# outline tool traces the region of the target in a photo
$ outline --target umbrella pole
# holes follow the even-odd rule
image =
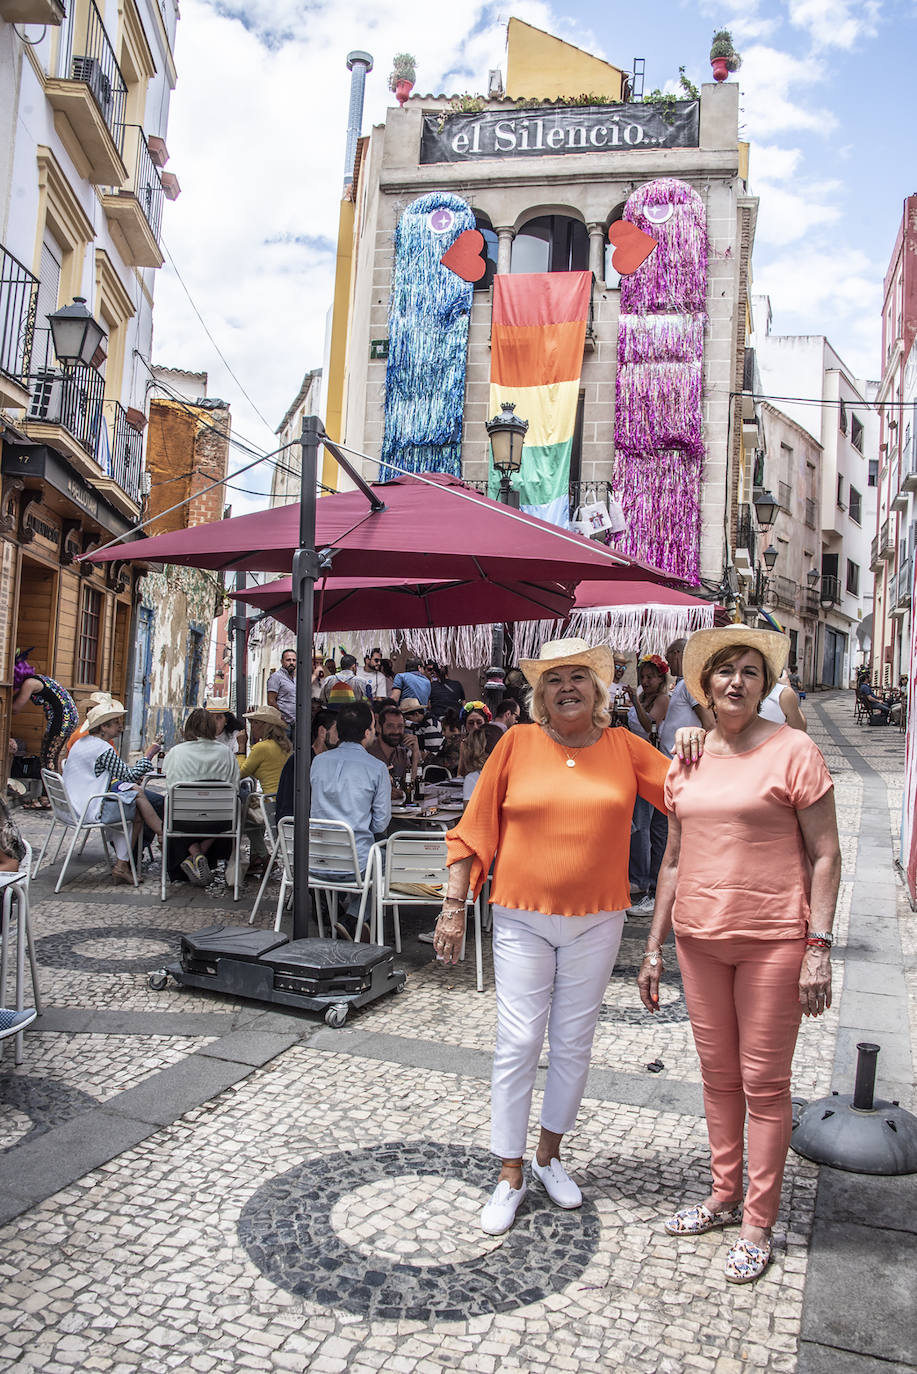
[[[293,878],[293,940],[307,939],[310,910],[309,874],[309,843],[311,740],[311,701],[313,614],[313,590],[318,571],[318,559],[315,547],[316,517],[316,491],[321,423],[317,416],[304,417],[301,433],[301,481],[299,547],[293,558],[292,575],[292,593],[297,605],[296,717],[294,731],[294,855]]]

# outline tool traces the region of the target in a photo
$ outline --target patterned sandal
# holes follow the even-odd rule
[[[760,1246],[744,1238],[740,1237],[727,1254],[724,1271],[727,1281],[738,1285],[755,1281],[762,1275],[770,1262],[772,1255],[770,1240]]]
[[[702,1204],[678,1210],[674,1215],[664,1222],[665,1231],[672,1236],[692,1236],[699,1235],[711,1230],[741,1223],[741,1203],[718,1211],[712,1211]]]

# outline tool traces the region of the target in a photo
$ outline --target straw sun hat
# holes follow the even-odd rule
[[[283,716],[275,707],[265,705],[255,707],[244,713],[246,719],[286,728],[286,723]]]
[[[107,722],[126,714],[126,707],[120,702],[109,697],[107,699],[92,707],[86,715],[86,726],[90,731]]]
[[[603,682],[610,685],[614,677],[614,657],[611,650],[605,645],[590,647],[584,640],[577,637],[546,642],[542,645],[539,658],[532,660],[520,660],[520,668],[529,684],[534,688],[544,671],[562,666],[583,665],[592,668]]]
[[[697,631],[689,637],[683,653],[682,673],[687,690],[701,705],[707,701],[708,695],[701,683],[701,676],[705,665],[711,657],[721,649],[736,646],[752,648],[759,652],[767,663],[775,680],[779,679],[787,660],[790,642],[786,635],[770,630],[755,629],[744,624],[733,624],[722,627]]]

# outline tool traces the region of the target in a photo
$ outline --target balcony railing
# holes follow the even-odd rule
[[[64,368],[57,364],[49,331],[38,331],[37,338],[41,341],[33,354],[33,369],[27,380],[29,398],[25,416],[25,421],[63,426],[86,452],[95,459],[99,440],[104,392],[104,377],[94,368],[80,364]]]
[[[801,588],[800,608],[800,612],[803,618],[817,618],[819,611],[819,593],[818,588],[807,586]]]
[[[792,503],[792,488],[790,484],[785,482],[778,482],[777,498],[780,506],[784,511],[790,511]]]
[[[124,148],[125,162],[133,171],[128,185],[107,188],[102,194],[102,203],[106,216],[117,224],[125,239],[131,264],[137,266],[160,267],[163,260],[159,245],[164,191],[159,170],[153,160],[147,140],[139,126],[127,124]]]
[[[125,113],[127,88],[101,15],[93,0],[87,0],[87,19],[85,33],[79,34],[70,29],[70,49],[67,55],[67,63],[61,74],[72,80],[86,82],[119,153],[123,147]]]
[[[913,435],[909,435],[902,449],[900,472],[900,487],[906,491],[917,491],[917,448]]]
[[[889,558],[894,556],[895,543],[893,522],[888,519],[886,519],[880,528],[878,539],[878,556],[881,558]]]
[[[771,577],[772,588],[777,605],[790,609],[796,609],[798,585],[793,579],[780,575]]]
[[[25,385],[29,370],[37,306],[38,280],[6,248],[0,248],[0,371]]]
[[[736,548],[747,552],[750,567],[754,567],[757,560],[756,552],[758,528],[753,509],[750,505],[744,504],[739,507],[737,517]]]
[[[822,604],[832,604],[839,605],[842,599],[842,595],[840,579],[836,576],[830,575],[823,575],[821,579],[820,600]]]
[[[805,503],[805,524],[808,528],[815,529],[817,516],[817,505],[815,500],[806,498]]]
[[[125,410],[117,401],[105,401],[105,412],[109,427],[110,441],[108,460],[110,467],[108,474],[134,503],[140,505],[143,439],[142,434],[129,424]],[[105,467],[100,454],[100,463]]]

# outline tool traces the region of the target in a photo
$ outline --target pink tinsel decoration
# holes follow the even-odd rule
[[[659,246],[636,272],[621,279],[615,424],[615,489],[624,507],[629,526],[617,547],[694,584],[699,579],[700,479],[704,450],[702,428],[703,343],[705,326],[707,241],[704,203],[690,185],[663,177],[638,188],[627,202],[623,216],[656,239]]]

